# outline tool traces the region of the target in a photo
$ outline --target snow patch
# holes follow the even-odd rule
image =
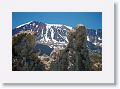
[[[102,43],[98,44],[102,47]]]
[[[51,31],[51,37],[53,41],[54,34],[54,30],[53,29],[49,30]]]
[[[98,40],[102,40],[99,36],[98,39]]]
[[[95,42],[92,44],[96,45],[98,43]]]
[[[41,37],[43,37],[43,28],[42,30]]]
[[[50,39],[47,37],[48,31],[48,29],[46,29],[45,40],[48,41]]]
[[[82,24],[78,24],[77,27],[81,26],[85,26]]]
[[[97,29],[96,31],[96,36],[97,34]]]
[[[72,27],[65,25],[63,26],[65,26],[69,29],[72,29]]]
[[[38,25],[36,25],[36,28],[38,28]]]
[[[29,24],[33,21],[29,21],[31,22],[28,22],[24,24],[18,26],[15,28],[18,28],[25,25]]]
[[[61,24],[47,24],[48,27],[55,26],[61,27],[63,25]]]
[[[89,36],[87,36],[87,41],[90,41]]]
[[[50,28],[52,26],[60,27],[63,26],[63,25],[64,24],[48,24],[46,23],[48,28]],[[72,27],[65,25],[64,26],[68,28],[68,29],[72,29]]]

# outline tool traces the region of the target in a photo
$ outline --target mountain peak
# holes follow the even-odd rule
[[[18,26],[15,28],[19,28],[23,26],[31,23],[32,22],[34,21],[30,21],[30,22],[25,23]]]
[[[82,24],[77,24],[76,28],[77,26],[77,28],[85,26]]]

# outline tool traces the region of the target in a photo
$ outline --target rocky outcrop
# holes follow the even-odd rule
[[[102,56],[99,54],[88,51],[87,42],[87,34],[86,29],[84,25],[79,24],[75,29],[69,30],[68,29],[67,36],[68,42],[67,47],[63,48],[58,46],[53,49],[49,48],[45,45],[40,45],[40,43],[37,47],[35,36],[35,33],[31,31],[24,31],[17,34],[13,36],[12,41],[12,70],[15,71],[101,71],[102,69]],[[49,53],[46,52],[50,51],[49,52]]]
[[[42,64],[40,60],[38,58],[38,53],[35,53],[33,50],[35,46],[35,38],[34,33],[30,31],[25,31],[27,32],[22,32],[18,34],[12,38],[12,70],[15,71],[40,71],[45,70],[44,64]]]
[[[54,62],[51,65],[51,69],[54,70],[71,71],[75,70],[73,71],[89,71],[91,67],[91,63],[90,61],[88,52],[86,44],[87,40],[86,30],[85,26],[81,25],[78,25],[74,30],[70,30],[68,33],[68,37],[67,37],[69,42],[66,48],[60,52],[59,58]]]
[[[57,61],[58,59],[59,61],[60,54],[60,50],[62,49],[58,48],[56,48],[51,52],[50,56],[43,54],[45,55],[38,56],[39,60],[45,65],[45,70],[47,71],[52,70],[56,67],[53,68],[51,65],[52,63]],[[54,65],[57,67],[59,65]]]

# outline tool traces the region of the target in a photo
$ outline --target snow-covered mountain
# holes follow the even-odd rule
[[[64,48],[67,46],[68,42],[67,36],[67,32],[71,29],[73,28],[71,27],[66,25],[60,24],[51,24],[34,21],[32,21],[27,23],[26,23],[19,26],[18,26],[12,30],[12,35],[14,36],[18,34],[19,33],[29,30],[36,33],[36,43],[39,44],[43,44],[49,46],[51,48],[59,47]],[[102,52],[102,30],[100,29],[95,30],[93,29],[87,29],[87,42],[88,40],[87,44],[88,48],[93,51],[96,52],[96,51],[100,53]]]
[[[96,52],[101,54],[102,52],[102,29],[95,29],[97,30],[91,29],[87,29],[87,45],[90,50],[91,51]]]
[[[12,35],[16,35],[17,33],[22,32],[28,30],[35,32],[37,35],[36,34],[36,39],[37,43],[46,44],[50,46],[50,47],[54,47],[58,45],[62,47],[66,46],[68,42],[67,37],[67,31],[71,29],[72,29],[72,27],[60,24],[50,24],[34,21],[30,22],[29,22],[25,24],[19,26],[14,29],[13,28],[13,32]]]

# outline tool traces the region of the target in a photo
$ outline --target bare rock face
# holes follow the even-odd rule
[[[91,65],[89,57],[87,48],[86,44],[87,40],[86,30],[85,26],[81,25],[78,25],[74,30],[70,30],[68,33],[68,37],[67,37],[69,42],[67,46],[64,50],[60,52],[59,58],[53,63],[51,65],[51,69],[54,70],[59,70],[66,71],[64,70],[73,71],[89,71],[91,69]]]

